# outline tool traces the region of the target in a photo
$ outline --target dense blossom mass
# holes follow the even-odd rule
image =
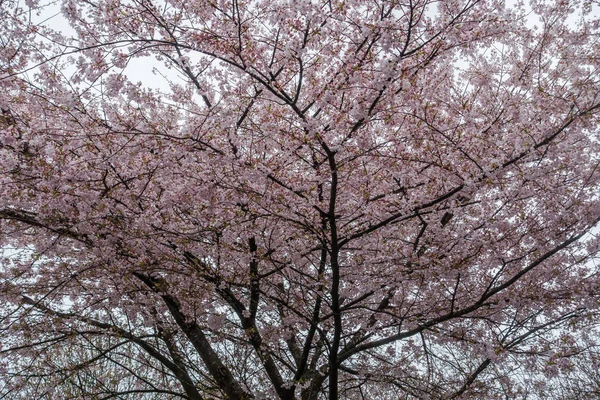
[[[54,0],[0,0],[0,243],[3,253],[0,275],[0,398],[21,399],[482,399],[586,399],[598,396],[600,276],[596,222],[600,219],[600,6],[597,1],[407,0]]]

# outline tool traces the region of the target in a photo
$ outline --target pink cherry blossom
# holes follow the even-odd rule
[[[24,2],[0,1],[0,250],[0,398],[143,399],[450,399],[561,398],[598,389],[600,272],[597,266],[600,176],[599,7],[589,2],[547,1],[515,2],[468,0],[354,1],[168,0]],[[41,16],[59,11],[66,30],[57,31]]]

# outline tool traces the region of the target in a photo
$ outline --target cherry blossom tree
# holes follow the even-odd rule
[[[281,0],[65,0],[45,4],[36,0],[0,0],[0,243],[5,250],[0,270],[0,397],[15,399],[359,399],[548,398],[573,391],[564,379],[592,377],[586,356],[597,353],[600,285],[595,228],[600,217],[600,74],[600,20],[597,2],[556,0],[506,3],[500,0]],[[154,66],[159,85],[135,74]],[[65,20],[62,30],[50,25],[53,8]]]

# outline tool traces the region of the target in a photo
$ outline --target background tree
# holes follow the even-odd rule
[[[595,1],[533,1],[527,5],[475,0],[421,1],[152,1],[146,0],[60,1],[60,11],[69,25],[57,31],[35,14],[45,9],[38,1],[1,0],[0,70],[0,243],[7,249],[0,272],[1,313],[0,392],[4,398],[366,399],[532,398],[565,395],[574,387],[561,385],[568,376],[590,377],[584,358],[598,343],[599,270],[594,263],[599,244],[593,230],[599,218],[599,21]],[[168,84],[156,90],[136,80],[140,65],[152,58],[161,63]]]

